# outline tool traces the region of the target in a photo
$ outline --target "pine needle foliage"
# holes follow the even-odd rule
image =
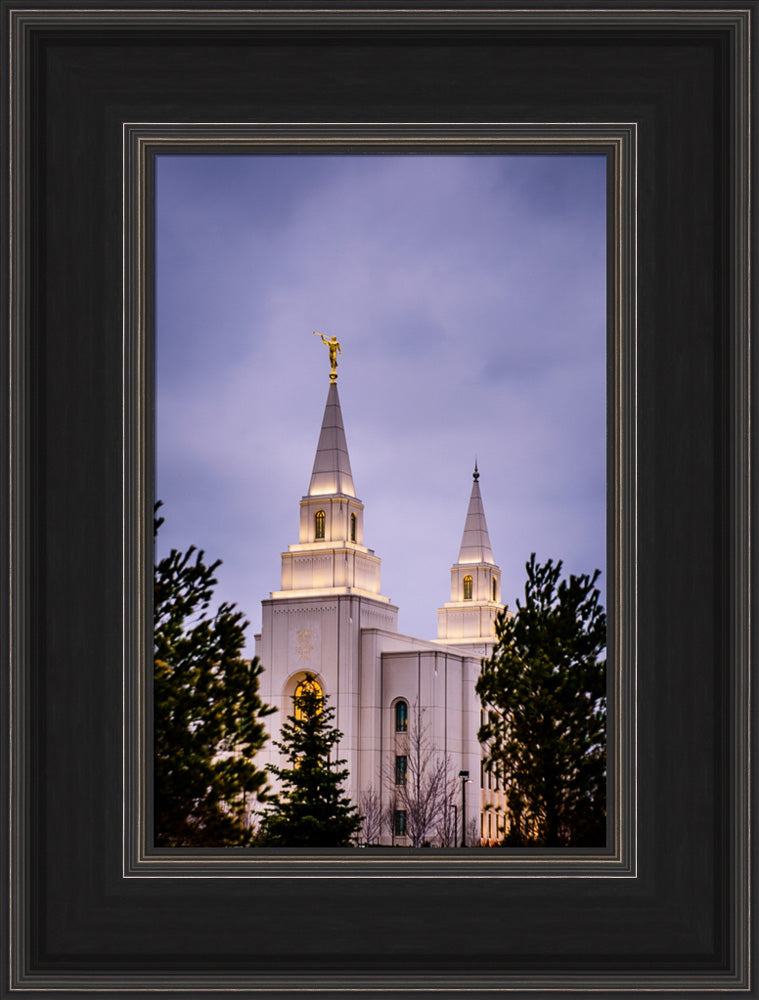
[[[294,711],[281,728],[281,740],[275,743],[287,762],[285,766],[268,765],[269,770],[280,779],[282,790],[275,805],[262,819],[257,843],[262,846],[301,847],[347,847],[358,837],[362,819],[348,797],[344,794],[342,786],[350,771],[342,767],[347,760],[330,758],[334,747],[344,735],[331,725],[335,713],[310,675],[306,675],[305,683],[300,686],[300,694],[293,698]]]
[[[184,554],[174,549],[154,567],[154,768],[155,844],[161,847],[211,847],[244,846],[250,843],[249,810],[254,800],[266,801],[267,771],[256,766],[254,758],[267,738],[262,718],[274,710],[263,703],[259,694],[259,677],[263,669],[256,657],[250,662],[242,657],[248,623],[233,604],[222,603],[214,613],[210,609],[219,561],[206,565],[203,552],[191,546]],[[154,525],[156,534],[164,518],[155,517]]]
[[[528,563],[524,605],[517,601],[515,614],[502,610],[495,620],[497,642],[490,657],[483,660],[476,688],[483,704],[485,721],[477,735],[486,746],[485,767],[500,777],[505,789],[508,833],[504,843],[509,846],[604,846],[606,837],[606,659],[606,618],[595,584],[601,571],[560,580],[563,562],[538,564],[533,553]]]

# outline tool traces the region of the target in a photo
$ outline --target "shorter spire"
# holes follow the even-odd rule
[[[479,472],[476,459],[472,489],[459,556],[458,563],[494,563],[479,485]]]
[[[479,467],[475,456],[472,488],[458,560],[451,568],[451,597],[438,612],[438,641],[456,647],[465,647],[479,655],[488,655],[493,649],[496,636],[494,623],[501,608],[501,572],[493,558],[479,485]]]

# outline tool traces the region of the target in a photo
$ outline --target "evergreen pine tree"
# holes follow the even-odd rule
[[[600,572],[559,581],[562,562],[537,564],[534,552],[526,566],[525,603],[512,615],[505,608],[496,618],[497,642],[489,658],[483,660],[476,688],[485,709],[485,721],[478,736],[486,745],[485,768],[500,776],[505,790],[509,829],[506,845],[577,846],[602,846],[605,842],[606,789],[606,660],[599,658],[606,648],[606,619],[595,584]]]
[[[251,842],[248,815],[254,800],[266,800],[267,773],[252,760],[267,738],[261,718],[274,710],[263,704],[259,694],[260,662],[242,659],[247,620],[232,604],[222,604],[214,614],[209,612],[219,561],[206,566],[203,553],[191,546],[184,554],[174,549],[156,565],[154,577],[154,771],[155,839],[156,846],[240,846]],[[155,518],[156,534],[164,518]]]
[[[257,843],[266,846],[304,847],[346,847],[359,832],[362,820],[341,787],[349,772],[341,767],[346,760],[329,760],[332,749],[344,735],[331,725],[334,714],[311,675],[307,675],[294,698],[294,711],[281,728],[281,741],[274,743],[286,757],[287,767],[267,766],[281,780],[282,790],[273,809],[263,816]]]

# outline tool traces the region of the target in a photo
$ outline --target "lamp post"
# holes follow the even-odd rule
[[[466,784],[469,778],[469,770],[461,770],[458,777],[462,778],[462,837],[461,846],[466,848]]]

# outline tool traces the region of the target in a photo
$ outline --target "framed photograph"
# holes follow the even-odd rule
[[[2,988],[11,992],[208,992],[408,995],[422,993],[750,992],[750,520],[751,110],[753,3],[585,9],[499,3],[475,9],[329,4],[192,6],[2,4],[7,47],[8,419],[9,468],[7,645],[8,963]],[[571,522],[571,537],[593,537],[602,556],[608,625],[608,815],[606,846],[517,850],[479,846],[466,851],[409,848],[396,815],[392,848],[166,847],[156,841],[153,801],[153,502],[164,498],[170,544],[218,514],[208,548],[228,533],[234,571],[235,508],[271,536],[284,501],[262,481],[313,460],[293,439],[315,376],[328,402],[347,381],[351,411],[372,404],[387,433],[371,436],[365,476],[390,490],[380,457],[408,483],[419,470],[408,444],[436,441],[422,532],[443,534],[433,516],[450,485],[453,445],[469,448],[471,408],[504,428],[466,456],[450,548],[455,558],[468,497],[490,461],[501,470],[538,451],[525,416],[494,374],[514,345],[493,317],[532,296],[531,311],[562,333],[544,346],[578,430],[551,441],[553,462],[599,478],[605,500],[582,527],[577,506],[547,508],[543,520]],[[306,480],[293,497],[315,538],[272,538],[275,561],[293,543],[264,592],[244,596],[247,615],[265,598],[260,649],[273,658],[266,616],[305,597],[295,585],[299,547],[321,541],[317,495]],[[390,655],[424,654],[422,639],[452,640],[473,583],[462,580],[462,600],[443,607],[449,581],[441,579],[437,638],[415,625],[377,624]],[[430,291],[455,380],[449,381],[414,296],[431,270],[449,274]],[[363,550],[363,507],[354,502],[355,532],[345,549],[370,576],[377,554]],[[559,364],[573,346],[594,356],[594,390]],[[239,447],[252,453],[264,477],[231,481]],[[513,538],[536,534],[525,483]],[[524,209],[545,172],[538,210],[497,217],[506,196]],[[316,641],[311,623],[293,648],[276,655],[307,658]],[[578,180],[581,163],[596,164],[592,203]],[[196,477],[179,454],[195,454],[219,479]],[[556,225],[574,210],[575,238],[561,247]],[[554,270],[539,280],[533,264],[541,241]],[[596,284],[593,296],[576,288],[591,256]],[[392,229],[392,211],[421,216],[417,226]],[[422,607],[412,585],[397,575],[407,608]],[[330,209],[328,180],[340,175],[340,210]],[[385,500],[383,522],[399,509],[402,485]],[[469,232],[476,254],[448,255]],[[372,309],[363,337],[350,337],[363,309]],[[324,401],[307,418],[316,444]],[[378,349],[385,316],[392,349]],[[368,576],[358,590],[378,603]],[[565,495],[581,487],[553,478]],[[324,314],[306,318],[311,298]]]
[[[270,735],[252,764],[283,767],[277,745],[298,685],[310,670],[333,715],[349,799],[374,817],[368,843],[362,827],[354,835],[364,847],[481,847],[503,842],[545,847],[540,829],[519,832],[504,791],[488,772],[476,734],[483,718],[474,700],[481,659],[493,651],[496,612],[523,599],[529,550],[500,568],[493,552],[534,541],[587,570],[606,568],[606,451],[631,400],[618,377],[607,430],[607,371],[629,369],[636,328],[632,309],[609,325],[607,299],[622,300],[621,275],[632,269],[634,128],[489,125],[475,134],[415,123],[383,134],[356,126],[347,138],[331,127],[289,127],[287,143],[301,154],[280,152],[267,128],[232,126],[225,155],[214,152],[222,127],[127,127],[132,231],[138,232],[142,187],[153,187],[156,208],[143,227],[156,254],[155,307],[146,309],[147,371],[156,371],[156,496],[165,502],[157,558],[166,585],[177,578],[169,552],[191,538],[223,559],[217,600],[237,603],[231,593],[261,595],[246,614],[259,624],[247,652],[260,655],[259,696],[276,711],[263,724]],[[135,719],[135,735],[155,724],[161,776],[152,797],[142,758],[134,761],[135,827],[148,835],[137,855],[147,861],[153,828],[157,847],[224,846],[206,830],[228,823],[208,796],[202,826],[182,824],[187,810],[172,793],[189,740],[202,744],[170,716],[177,685],[159,668],[157,695],[136,671],[126,701],[144,706],[144,724]],[[590,858],[629,870],[632,828],[629,750],[634,729],[633,656],[617,655],[610,685],[612,709],[610,821],[608,846],[603,777],[591,834],[592,787],[586,782],[581,819],[568,820],[552,846],[586,847],[563,858],[573,876]],[[266,848],[274,808],[238,795],[239,829],[228,838]],[[348,334],[315,342],[277,311],[319,308]],[[480,453],[462,456],[458,510],[449,510],[442,493],[454,482],[449,452],[477,439]],[[633,560],[611,529],[611,563],[631,591]],[[547,849],[538,857],[516,852],[515,870],[557,868]],[[626,439],[612,475],[633,511],[631,481],[620,474],[631,445]],[[370,446],[366,456],[348,446],[351,409]],[[134,316],[148,267],[135,241]],[[479,481],[490,452],[505,459],[492,473],[487,505]],[[611,644],[622,648],[631,631],[617,618]],[[281,559],[297,502],[301,526]],[[310,850],[299,869],[324,872]],[[436,858],[442,873],[457,863],[450,853]],[[428,874],[432,857],[407,859]],[[596,752],[601,770],[606,752],[605,731]],[[261,489],[269,499],[264,508],[249,501]],[[224,440],[231,446],[230,465],[222,472]],[[404,713],[400,730],[392,717],[397,702]],[[378,872],[398,858],[380,855]],[[138,465],[129,480],[150,479]]]

